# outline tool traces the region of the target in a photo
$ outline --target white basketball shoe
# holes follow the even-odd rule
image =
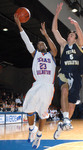
[[[59,135],[60,137],[61,132],[63,129],[62,130],[63,123],[61,122],[59,122],[57,128],[57,129],[54,134],[54,139],[58,139]]]
[[[37,134],[35,139],[32,144],[32,146],[35,150],[36,149],[39,147],[41,138],[42,136],[42,134],[40,135]]]
[[[68,118],[64,118],[63,121],[64,122],[59,122],[57,128],[57,129],[54,134],[54,139],[58,139],[62,131],[65,131],[73,129],[73,125],[72,127],[71,122]]]
[[[29,143],[33,142],[33,141],[35,138],[38,128],[37,126],[33,126],[35,127],[31,130],[29,127],[29,134],[28,141]]]
[[[63,121],[62,130],[66,131],[69,130],[73,129],[73,126],[71,124],[71,120],[68,118],[64,118]]]

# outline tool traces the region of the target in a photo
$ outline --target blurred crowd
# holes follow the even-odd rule
[[[0,90],[0,112],[22,112],[23,100],[24,102],[25,95],[22,93],[15,93],[11,91],[5,90]],[[51,104],[48,110],[49,117],[48,120],[50,120],[57,121],[62,119],[62,114],[60,110],[60,107],[59,109],[52,105]],[[83,103],[82,103],[78,105],[76,105],[75,111],[72,118],[79,118],[83,119]]]
[[[19,94],[21,93],[15,93],[4,90],[5,91],[0,91],[0,111],[2,112],[7,111],[14,112],[18,111],[22,111],[22,107],[25,95],[24,97],[23,93]]]

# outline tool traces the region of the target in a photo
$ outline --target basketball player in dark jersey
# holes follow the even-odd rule
[[[70,34],[68,36],[67,41],[63,38],[58,30],[58,26],[57,23],[58,17],[63,5],[63,3],[61,3],[57,5],[56,13],[54,17],[52,27],[52,31],[58,43],[60,44],[61,48],[61,68],[58,75],[59,83],[59,84],[61,88],[61,107],[63,114],[63,122],[60,122],[58,125],[57,129],[54,134],[54,138],[57,139],[59,137],[61,129],[66,130],[68,130],[72,128],[71,122],[70,119],[72,116],[75,109],[75,104],[77,100],[77,97],[74,97],[76,90],[78,93],[81,85],[81,80],[79,72],[80,58],[83,53],[83,34],[81,29],[77,21],[76,21],[70,17],[68,18],[71,24],[73,24],[75,26],[76,32],[74,31],[70,32]],[[72,93],[73,93],[73,97],[71,97]],[[77,90],[76,87],[75,86],[77,86]],[[78,85],[75,84],[77,83]],[[73,89],[73,92],[72,91]]]
[[[83,54],[82,54],[79,60],[79,66],[77,72],[75,72],[74,79],[74,81],[72,87],[69,91],[69,97],[68,95],[69,101],[70,102],[71,102],[75,104],[76,104],[79,102],[75,100],[80,100],[79,92],[82,86],[82,82],[83,72]],[[70,111],[71,111],[71,110],[70,109]]]

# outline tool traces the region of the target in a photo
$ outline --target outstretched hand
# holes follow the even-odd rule
[[[71,24],[76,25],[77,23],[77,21],[76,21],[70,17],[67,18],[69,19]]]
[[[17,25],[20,26],[21,26],[21,24],[19,20],[19,16],[15,13],[14,15],[14,19]]]
[[[56,15],[60,15],[58,14],[60,13],[62,9],[63,3],[59,3],[61,4],[57,4],[56,13]]]
[[[40,30],[43,36],[44,34],[44,37],[47,33],[45,27],[45,22],[44,22],[40,24],[42,25],[41,26]]]

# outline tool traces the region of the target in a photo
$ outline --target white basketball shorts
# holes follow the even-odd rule
[[[25,99],[23,105],[23,112],[28,113],[30,113],[37,112],[40,118],[43,119],[48,118],[49,116],[47,112],[48,108],[51,103],[52,97],[53,99],[54,89],[54,85],[52,84],[39,82],[37,81],[35,82],[34,82],[32,87],[27,93],[25,97]]]

